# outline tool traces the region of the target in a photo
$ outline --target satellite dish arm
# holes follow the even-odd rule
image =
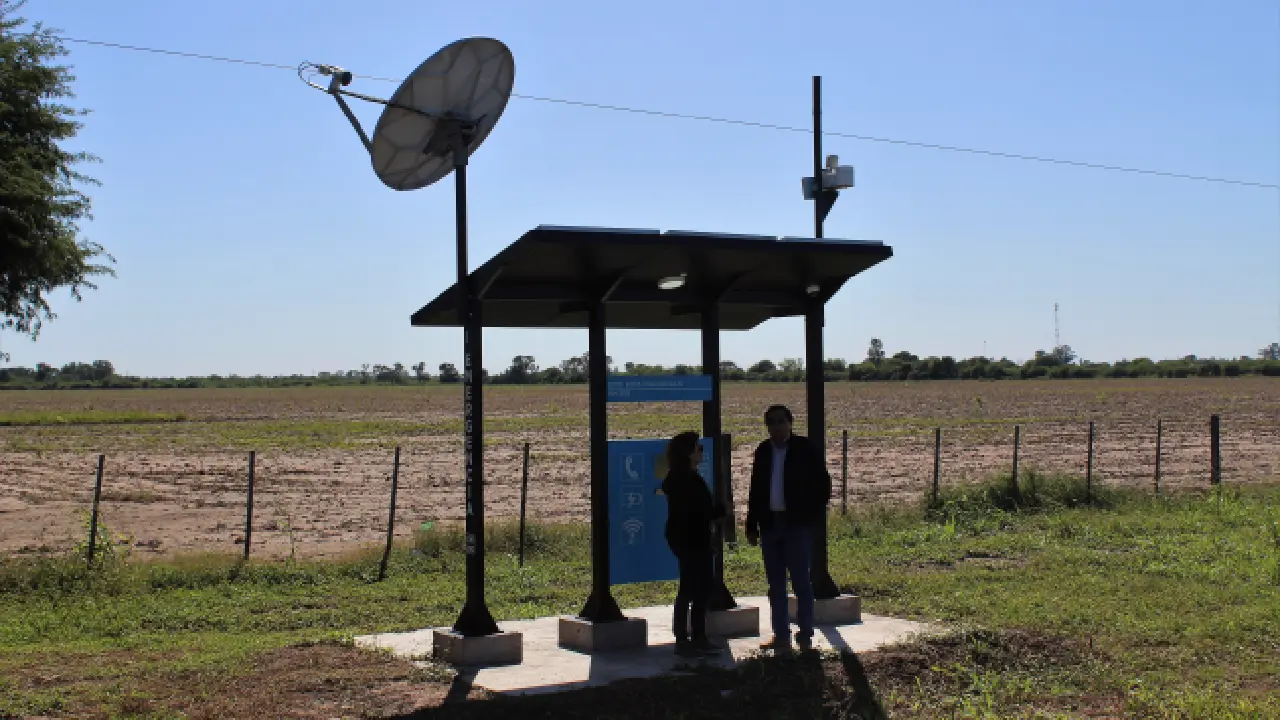
[[[367,151],[371,152],[371,143],[367,135],[342,95],[347,94],[366,100],[386,105],[386,101],[347,91],[342,90],[342,87],[351,84],[354,75],[349,71],[330,65],[305,62],[298,67],[298,75],[307,85],[332,95],[360,138]],[[317,74],[329,76],[330,80],[327,88],[314,82],[310,78]]]
[[[341,109],[359,136],[367,151],[372,152],[371,143],[349,106],[338,92],[331,93]]]

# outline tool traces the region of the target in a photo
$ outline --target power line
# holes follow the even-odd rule
[[[827,131],[825,135],[862,141],[978,155],[1091,169],[1250,187],[1280,189],[1280,185],[1229,178],[1195,175],[1124,166],[1103,164],[1040,156],[848,133]],[[512,97],[539,102],[675,119],[680,119],[790,132],[810,133],[812,129],[784,125],[712,116],[688,114],[590,102],[512,93]],[[296,66],[188,52],[153,48],[62,36],[58,36],[62,41],[95,46],[277,69],[296,71]],[[397,82],[397,79],[352,73],[356,77],[374,81]]]

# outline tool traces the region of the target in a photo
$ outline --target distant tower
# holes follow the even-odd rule
[[[1055,337],[1054,349],[1061,347],[1060,337],[1059,314],[1059,305],[1055,301],[1054,308],[1054,315]]]

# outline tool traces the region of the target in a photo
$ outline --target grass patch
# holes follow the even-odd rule
[[[122,424],[162,423],[184,422],[189,418],[184,414],[134,410],[107,410],[81,409],[79,410],[51,410],[0,412],[0,426],[38,427],[43,426]]]
[[[1004,477],[971,491],[948,490],[937,505],[864,508],[830,520],[832,577],[863,597],[866,612],[947,623],[955,632],[876,653],[752,661],[738,672],[700,671],[691,677],[629,683],[562,696],[447,705],[422,717],[753,717],[1057,717],[1280,718],[1280,489],[1265,487],[1153,497],[1113,489],[1085,504],[1077,479],[1026,474],[1014,499]],[[387,716],[437,704],[458,688],[441,668],[421,668],[349,648],[349,636],[452,624],[464,599],[461,527],[439,524],[419,529],[413,545],[395,548],[387,580],[377,582],[377,547],[334,562],[251,562],[211,555],[143,563],[113,549],[90,570],[82,555],[0,560],[0,714],[49,714],[248,717],[256,706],[228,704],[242,689],[272,716],[298,713]],[[498,521],[487,526],[489,606],[499,619],[577,612],[590,590],[587,526],[529,524],[524,568],[516,566],[517,524]],[[729,551],[725,563],[728,585],[739,595],[764,594],[759,549],[744,546]],[[622,606],[671,602],[671,582],[615,587]]]

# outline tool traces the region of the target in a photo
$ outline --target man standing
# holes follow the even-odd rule
[[[797,600],[797,623],[800,628],[794,639],[802,650],[811,649],[814,630],[814,597],[810,575],[812,546],[815,527],[827,509],[832,490],[831,478],[817,447],[806,437],[792,434],[793,415],[785,405],[771,405],[763,415],[770,437],[758,446],[754,453],[746,523],[746,534],[749,544],[761,543],[767,582],[774,638],[761,647],[781,652],[790,651],[791,645],[787,584],[788,574]]]

